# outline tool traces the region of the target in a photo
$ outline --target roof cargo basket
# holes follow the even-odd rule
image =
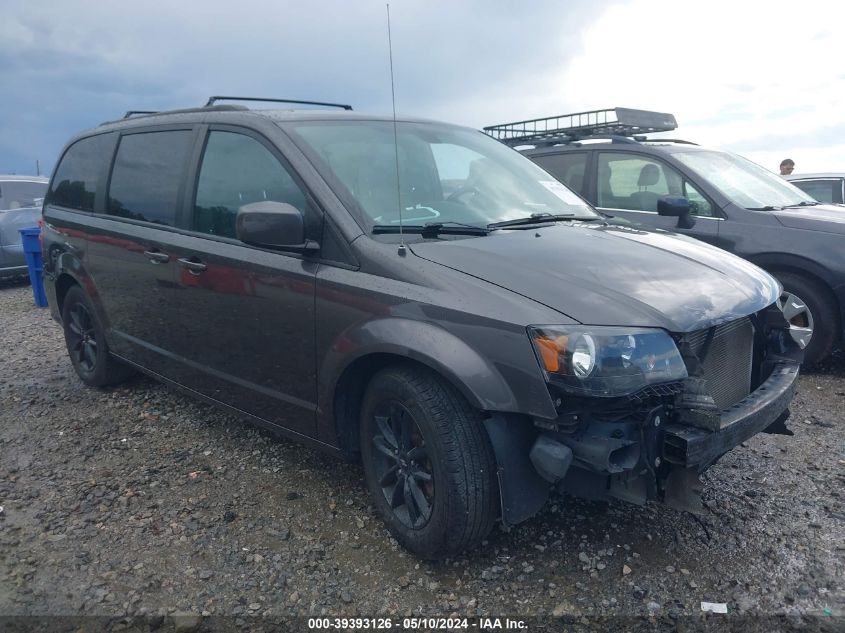
[[[294,104],[311,105],[341,108],[345,110],[352,110],[352,105],[334,103],[311,101],[283,99],[271,98],[243,97],[231,96],[211,96],[205,105],[206,107],[213,106],[217,100],[250,101],[287,103]]]
[[[653,132],[673,131],[677,126],[675,118],[672,114],[626,108],[611,108],[549,117],[490,126],[484,128],[484,132],[510,146],[527,145],[548,145],[558,143],[566,143],[588,137],[609,135],[628,137]]]

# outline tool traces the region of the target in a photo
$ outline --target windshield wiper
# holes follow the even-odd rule
[[[788,205],[783,208],[803,207],[810,206],[816,206],[821,203],[814,201],[803,201],[796,204],[790,205]]]
[[[526,225],[532,225],[540,223],[562,220],[577,220],[590,221],[603,220],[598,216],[577,216],[574,214],[561,214],[539,213],[534,213],[527,217],[491,223],[487,225],[488,229],[492,229],[515,226]]]
[[[398,234],[403,233],[419,234],[426,238],[434,238],[441,234],[460,235],[487,235],[491,231],[486,227],[452,221],[444,221],[442,222],[433,222],[422,225],[405,225],[401,227],[401,231],[399,225],[375,225],[372,230],[372,234]]]
[[[783,208],[769,205],[765,206],[759,207],[747,207],[746,210],[763,211],[767,211],[780,210]]]

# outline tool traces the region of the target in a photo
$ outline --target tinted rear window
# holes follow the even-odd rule
[[[817,180],[813,181],[810,180],[806,181],[792,181],[792,183],[816,200],[823,203],[837,203],[836,196],[837,191],[840,186],[839,181],[829,180]]]
[[[193,132],[185,130],[130,134],[121,138],[114,164],[109,191],[108,214],[117,216],[172,226],[176,219],[179,191],[183,178]]]
[[[46,183],[39,182],[13,181],[0,181],[0,210],[6,210],[40,206],[40,202],[44,198],[47,187]]]
[[[585,176],[587,157],[587,153],[565,153],[532,157],[534,161],[574,191],[582,195],[585,193]]]
[[[98,187],[107,169],[113,149],[114,137],[106,134],[80,139],[70,147],[64,155],[53,177],[47,203],[85,211],[93,211]]]

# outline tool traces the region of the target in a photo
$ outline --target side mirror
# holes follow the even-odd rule
[[[238,210],[236,218],[236,237],[246,244],[262,247],[301,253],[313,252],[319,249],[319,245],[312,240],[306,240],[303,216],[301,212],[290,204],[270,201],[262,201],[241,206]]]
[[[677,228],[688,229],[694,228],[695,220],[691,215],[691,209],[689,199],[682,197],[677,197],[663,196],[657,200],[657,209],[658,215],[663,216],[678,217]]]

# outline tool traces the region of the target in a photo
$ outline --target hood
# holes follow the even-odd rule
[[[497,231],[485,237],[409,244],[414,255],[490,282],[545,305],[583,324],[658,327],[674,332],[694,331],[751,314],[773,303],[779,295],[780,287],[775,279],[754,265],[719,249],[690,238],[663,232],[648,232],[628,227],[574,223],[562,223],[537,229]]]
[[[785,208],[772,212],[782,225],[786,227],[840,234],[845,234],[845,206],[825,204],[821,204],[814,206]]]

